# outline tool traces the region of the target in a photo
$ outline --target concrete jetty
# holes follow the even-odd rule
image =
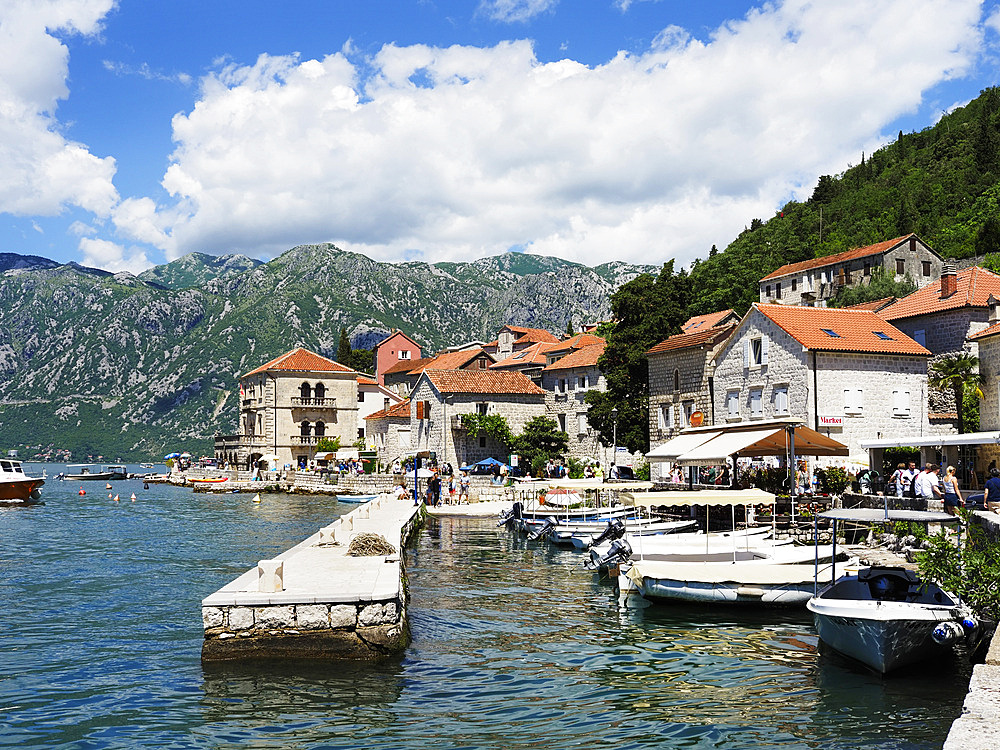
[[[411,500],[382,495],[364,504],[272,560],[265,560],[201,602],[205,635],[201,659],[206,662],[245,660],[284,659],[332,660],[337,659],[373,660],[402,651],[410,644],[401,549],[422,518],[422,506],[415,506]],[[362,533],[379,535],[397,550],[393,554],[362,557],[347,555],[350,542]]]

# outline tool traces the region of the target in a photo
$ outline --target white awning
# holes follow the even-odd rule
[[[653,487],[653,482],[621,482],[617,481],[607,482],[591,479],[554,479],[547,482],[549,488],[560,488],[582,490],[610,490],[618,492],[649,489]]]
[[[708,441],[678,456],[677,463],[684,465],[697,465],[720,464],[725,463],[728,457],[772,435],[777,431],[773,427],[760,430],[749,430],[737,432],[720,433]]]
[[[723,505],[743,505],[774,504],[775,495],[758,489],[744,489],[742,490],[687,490],[629,493],[621,493],[621,497],[633,505],[647,507],[651,506],[698,505],[718,506]]]
[[[690,432],[679,435],[647,453],[646,458],[652,462],[673,461],[679,456],[707,442],[722,433],[718,431],[706,431],[704,432]]]
[[[993,431],[946,435],[942,435],[898,437],[887,439],[861,441],[861,447],[866,450],[882,448],[899,447],[917,447],[967,445],[987,445],[1000,444],[1000,432]]]

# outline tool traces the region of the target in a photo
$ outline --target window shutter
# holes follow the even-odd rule
[[[416,404],[417,409],[416,410],[416,416],[417,420],[424,420],[424,402],[419,400]]]
[[[750,343],[749,339],[744,339],[743,344],[743,368],[750,368]]]
[[[761,342],[761,365],[767,365],[768,361],[769,339],[766,337],[762,337]]]

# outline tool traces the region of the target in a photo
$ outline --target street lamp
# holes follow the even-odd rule
[[[613,407],[611,411],[613,422],[613,450],[612,463],[616,464],[617,458],[617,419],[618,411],[616,407]]]

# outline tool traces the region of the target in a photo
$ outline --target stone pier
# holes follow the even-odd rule
[[[259,564],[201,602],[205,637],[202,653],[203,661],[287,659],[331,660],[339,659],[372,660],[403,651],[409,643],[402,548],[422,518],[421,509],[411,501],[382,496],[366,503],[272,560],[261,560]],[[395,554],[363,557],[347,555],[350,541],[363,532],[382,535],[396,550]]]

